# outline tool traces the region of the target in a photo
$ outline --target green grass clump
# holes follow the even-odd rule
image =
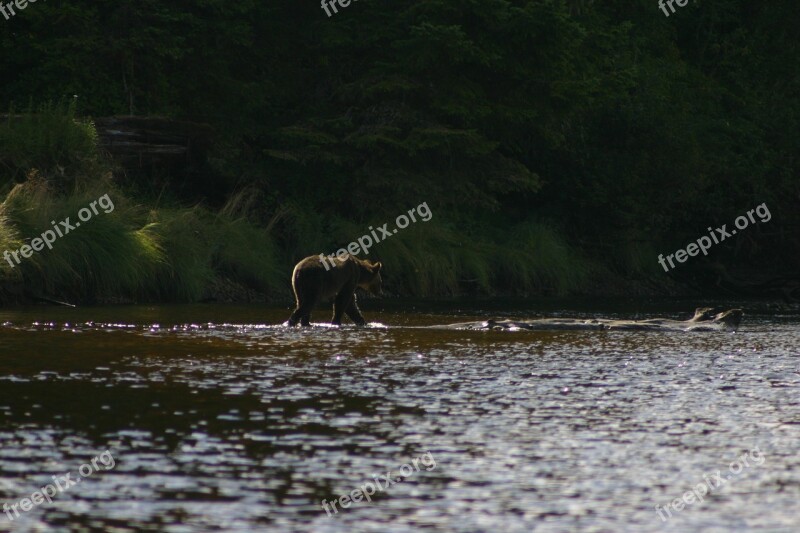
[[[37,169],[39,173],[49,178],[58,180],[68,185],[74,183],[75,176],[88,175],[98,170],[98,137],[93,123],[89,120],[78,119],[76,115],[76,106],[73,100],[71,103],[44,104],[34,109],[32,105],[23,115],[17,116],[12,108],[6,121],[0,123],[0,184],[6,184],[13,181],[21,182],[32,169]]]
[[[586,261],[569,246],[563,236],[548,225],[538,222],[528,222],[511,229],[499,247],[493,267],[497,277],[497,283],[509,287],[516,287],[525,293],[547,291],[558,295],[573,293],[581,289],[589,273]]]
[[[277,247],[267,230],[256,226],[244,218],[232,219],[221,215],[216,218],[213,230],[216,243],[213,264],[215,271],[244,284],[262,291],[268,291],[283,284],[288,283],[290,267],[281,260]]]
[[[214,235],[217,243],[213,261],[215,270],[226,276],[262,291],[270,291],[278,287],[289,283],[289,271],[292,266],[283,257],[271,233],[282,218],[289,212],[283,207],[268,216],[260,210],[264,204],[263,199],[257,191],[245,187],[231,196],[214,219]],[[268,219],[265,225],[257,224],[260,218]]]
[[[192,208],[163,208],[151,211],[148,220],[152,228],[156,241],[164,253],[164,260],[159,266],[157,273],[157,282],[153,289],[158,298],[174,301],[195,301],[201,298],[204,290],[215,276],[212,265],[213,249],[213,236],[210,232],[211,225],[208,214],[200,207]]]
[[[4,204],[0,204],[0,254],[6,250],[17,250],[23,243],[19,238],[18,233],[6,214],[6,208]],[[0,280],[21,280],[21,274],[11,265],[4,259],[0,259]]]
[[[377,257],[385,263],[386,279],[396,292],[422,296],[451,296],[460,294],[466,286],[476,286],[483,292],[491,292],[490,282],[491,270],[491,247],[482,241],[448,227],[435,220],[414,224],[378,244],[374,249]]]
[[[103,211],[56,240],[52,250],[45,248],[13,267],[7,264],[0,270],[6,280],[21,282],[32,292],[61,297],[71,301],[89,302],[116,297],[138,300],[195,301],[208,296],[208,290],[215,277],[222,276],[263,291],[275,289],[289,277],[281,266],[276,246],[266,229],[258,227],[242,216],[236,217],[224,212],[215,214],[200,206],[188,208],[170,207],[150,210],[132,203],[120,192],[100,182],[67,195],[56,193],[44,179],[33,179],[14,187],[0,207],[0,250],[15,250],[53,227],[51,221],[59,222],[69,217],[72,225],[78,221],[77,212],[108,192],[115,209],[107,214]]]
[[[104,194],[109,194],[115,209],[107,214],[103,210],[54,242],[51,249],[46,248],[21,261],[13,270],[19,272],[26,286],[36,292],[61,295],[73,299],[91,302],[100,296],[141,296],[147,293],[155,278],[158,266],[164,259],[160,248],[149,227],[135,223],[143,218],[140,210],[129,205],[119,193],[98,183],[93,188],[80,190],[66,196],[56,194],[45,180],[35,179],[15,186],[3,201],[2,208],[5,218],[0,224],[4,228],[1,233],[10,233],[19,237],[11,245],[27,243],[53,227],[52,221],[58,222],[69,217],[72,225],[78,222],[77,212]]]

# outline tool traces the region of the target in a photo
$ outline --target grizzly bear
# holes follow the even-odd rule
[[[332,324],[340,326],[342,314],[346,313],[357,325],[364,326],[366,322],[357,305],[355,291],[358,286],[375,294],[380,294],[382,282],[380,272],[383,265],[379,262],[374,264],[347,254],[334,257],[310,256],[300,261],[293,270],[292,281],[293,290],[296,298],[296,308],[289,319],[288,324],[293,327],[299,322],[304,326],[309,326],[311,313],[320,300],[335,297]],[[321,262],[326,260],[328,264]]]

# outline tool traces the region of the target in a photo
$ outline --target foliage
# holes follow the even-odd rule
[[[25,113],[17,115],[12,107],[6,120],[0,123],[0,184],[8,184],[13,181],[21,182],[32,168],[39,174],[72,185],[75,176],[93,171],[98,163],[97,134],[91,121],[76,118],[76,105],[74,101],[68,104],[64,103],[56,104],[48,103],[35,108],[31,105]]]
[[[163,255],[156,265],[160,296],[196,300],[210,277],[226,272],[258,287],[285,285],[293,262],[306,255],[332,251],[362,234],[370,221],[387,220],[424,200],[436,218],[376,247],[397,293],[453,294],[472,283],[481,290],[578,291],[596,264],[622,277],[653,276],[657,253],[669,253],[765,201],[774,219],[715,247],[708,260],[733,266],[792,271],[800,267],[800,223],[797,142],[800,137],[799,53],[794,33],[800,14],[791,0],[694,2],[666,18],[654,2],[592,2],[588,0],[400,0],[392,2],[361,1],[329,18],[316,3],[203,0],[191,3],[148,0],[79,0],[36,4],[6,24],[0,38],[1,49],[16,51],[0,55],[0,104],[19,108],[27,103],[70,100],[73,104],[35,108],[21,121],[0,125],[0,179],[19,181],[33,169],[45,178],[69,184],[100,173],[83,164],[96,161],[89,119],[76,120],[75,100],[82,117],[118,114],[163,115],[212,123],[219,135],[212,162],[228,192],[257,191],[247,212],[217,213],[177,205],[145,211],[127,231],[145,231]],[[26,234],[12,225],[0,237],[12,241]],[[203,247],[197,234],[216,243]]]

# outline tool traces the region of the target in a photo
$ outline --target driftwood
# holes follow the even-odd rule
[[[128,170],[145,167],[165,165],[183,167],[203,164],[213,141],[213,131],[210,125],[153,117],[115,116],[98,118],[94,120],[101,147],[105,149]]]
[[[509,331],[526,330],[548,331],[553,330],[637,330],[660,331],[735,331],[739,326],[743,313],[741,309],[735,309],[724,311],[709,307],[696,309],[693,319],[682,321],[665,319],[629,320],[550,318],[523,320],[502,320],[490,319],[485,321],[467,322],[428,327],[436,329],[476,330],[480,331],[499,330]]]

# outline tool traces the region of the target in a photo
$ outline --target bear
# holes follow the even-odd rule
[[[297,263],[292,273],[292,285],[296,300],[296,308],[288,320],[288,326],[295,327],[299,321],[302,326],[310,326],[311,311],[321,300],[335,296],[332,323],[341,326],[341,317],[344,312],[359,326],[365,326],[366,322],[357,305],[355,289],[359,287],[377,295],[381,292],[382,280],[380,275],[382,264],[359,259],[348,254],[327,258],[321,255],[309,256]]]

